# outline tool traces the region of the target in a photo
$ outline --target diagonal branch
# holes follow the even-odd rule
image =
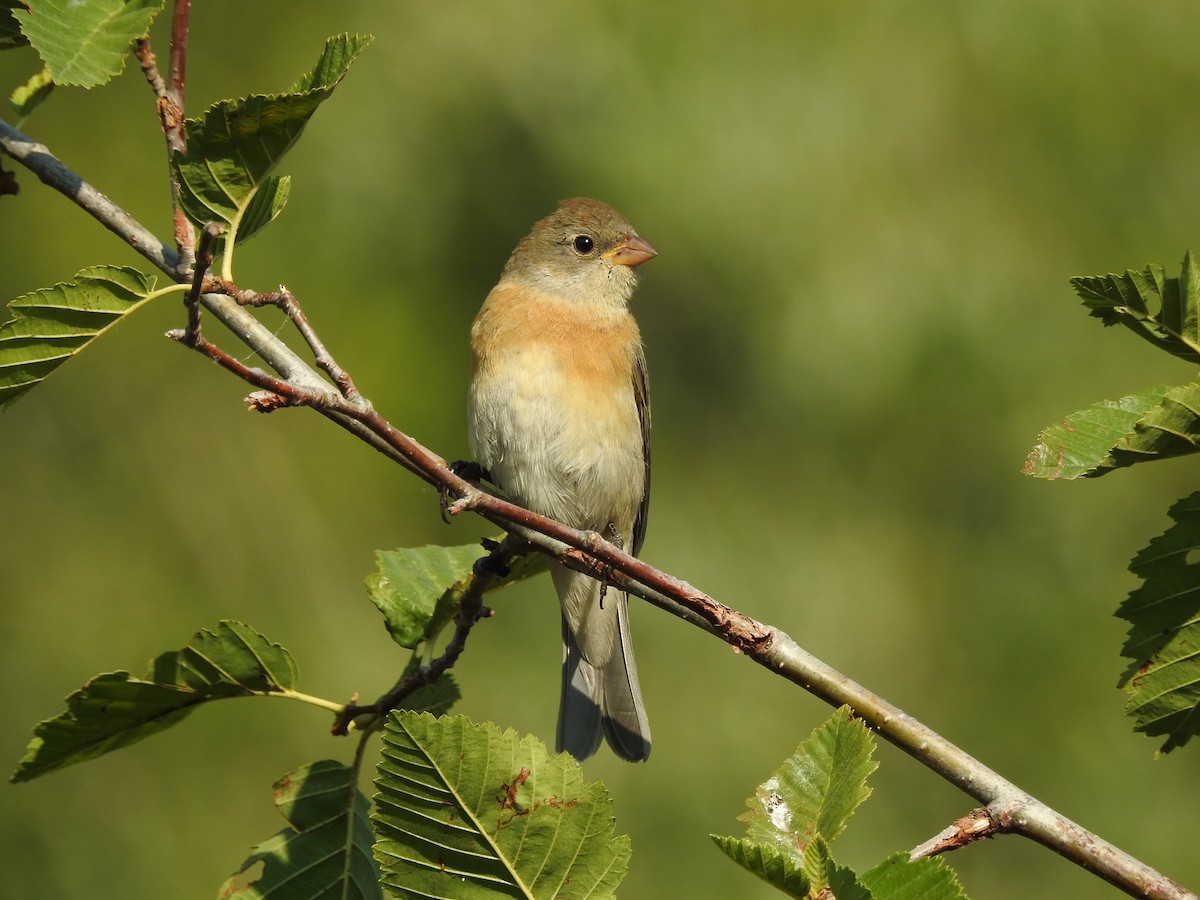
[[[160,269],[177,280],[176,269],[179,259],[178,253],[165,245],[153,234],[130,215],[85,181],[53,155],[46,146],[35,141],[7,123],[0,120],[0,149],[36,174],[43,183],[66,196]]]
[[[438,456],[390,424],[360,395],[334,387],[237,301],[237,286],[207,282],[200,303],[277,372],[276,376],[238,361],[195,331],[193,347],[259,390],[249,398],[253,407],[265,411],[286,406],[310,406],[455,500],[448,508],[452,514],[470,510],[505,529],[511,535],[572,568],[604,580],[714,634],[763,667],[791,681],[835,707],[846,704],[884,738],[984,805],[995,832],[1020,834],[1042,844],[1133,896],[1182,900],[1196,895],[1045,805],[909,715],[805,651],[787,633],[738,612],[684,582],[633,557],[593,532],[582,532],[508,502],[461,478]],[[0,147],[38,175],[44,182],[65,194],[177,281],[178,257],[124,211],[89,186],[40,145],[0,121]],[[322,346],[304,318],[313,351]],[[179,341],[189,332],[182,329],[169,334]]]
[[[682,581],[627,554],[597,533],[578,531],[497,497],[460,478],[440,458],[395,428],[367,404],[356,404],[334,392],[315,392],[241,365],[206,341],[195,347],[255,386],[279,398],[270,408],[307,405],[340,423],[354,421],[406,461],[411,471],[458,499],[448,509],[453,514],[469,509],[571,568],[605,580],[711,632],[760,665],[793,682],[833,706],[848,705],[880,735],[984,805],[996,831],[1021,834],[1040,843],[1134,896],[1165,898],[1195,897],[1186,889],[1042,803],[906,713],[805,651],[786,633],[736,611]]]
[[[808,653],[783,631],[742,614],[680,580],[633,557],[595,533],[576,530],[489,493],[456,475],[443,460],[391,425],[367,403],[356,404],[333,392],[315,392],[243,366],[207,342],[195,347],[279,401],[270,407],[309,406],[340,423],[352,420],[405,460],[410,471],[458,499],[448,507],[452,515],[469,509],[574,570],[595,576],[709,631],[763,667],[791,681],[833,706],[846,704],[883,737],[985,806],[997,832],[1021,834],[1042,844],[1134,896],[1185,899],[1196,895],[1047,806],[898,708]]]

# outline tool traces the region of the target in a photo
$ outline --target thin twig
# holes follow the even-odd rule
[[[200,337],[201,323],[201,307],[200,302],[206,275],[213,262],[212,246],[217,237],[226,231],[224,224],[210,221],[202,231],[197,252],[199,264],[194,266],[191,288],[185,297],[184,302],[187,313],[187,325],[180,340],[189,347],[194,347]]]
[[[135,41],[135,51],[143,72],[155,95],[157,112],[166,141],[168,156],[168,167],[172,198],[174,237],[179,255],[178,274],[183,277],[193,266],[192,248],[195,241],[194,230],[180,203],[181,187],[172,162],[175,156],[186,152],[186,135],[184,125],[184,109],[186,49],[190,11],[190,0],[178,0],[174,9],[170,57],[168,65],[170,79],[169,83],[161,77],[148,35]]]
[[[187,148],[185,121],[186,67],[190,20],[191,0],[176,0],[173,13],[168,76],[164,95],[168,108],[162,115],[164,133],[167,140],[169,157],[186,154]],[[186,272],[193,264],[192,252],[195,236],[192,224],[182,207],[180,199],[182,189],[174,165],[169,166],[173,206],[174,237],[181,256],[181,271]]]
[[[353,404],[360,405],[365,402],[348,373],[338,365],[314,330],[293,294],[281,285],[278,291],[267,293],[259,293],[249,290],[243,290],[234,285],[219,279],[212,279],[209,289],[230,295],[241,305],[254,307],[275,306],[287,315],[312,352],[315,364],[328,375],[344,398]]]
[[[441,655],[400,679],[395,686],[372,704],[364,705],[350,703],[337,715],[331,732],[337,736],[348,733],[351,722],[363,716],[373,717],[358,727],[371,728],[391,711],[397,708],[418,689],[433,683],[455,664],[463,651],[471,631],[480,619],[490,617],[492,611],[483,605],[482,599],[488,588],[507,571],[512,559],[520,552],[519,543],[515,538],[509,537],[491,549],[490,553],[475,562],[471,579],[461,598],[455,621],[455,631]]]
[[[913,860],[932,856],[960,848],[981,839],[990,838],[1002,830],[987,807],[975,809],[932,838],[910,851],[909,858]]]
[[[183,128],[183,112],[185,106],[186,69],[188,40],[190,32],[190,22],[191,0],[176,0],[173,11],[168,79],[166,94],[178,112],[172,124],[172,134],[168,135],[174,149],[181,153],[186,151],[186,140]]]
[[[137,39],[134,46],[136,56],[145,77],[159,101],[158,105],[160,116],[165,117],[162,107],[165,105],[166,87],[157,67],[157,56],[153,53],[148,35]]]

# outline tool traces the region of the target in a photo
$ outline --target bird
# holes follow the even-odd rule
[[[477,464],[490,482],[516,503],[577,529],[594,531],[637,556],[646,533],[650,479],[650,405],[646,359],[638,326],[628,307],[637,279],[636,268],[658,254],[621,213],[596,199],[566,199],[519,241],[473,322],[470,333],[469,442]],[[649,757],[651,738],[631,642],[627,595],[606,591],[597,580],[552,561],[551,576],[560,602],[562,625],[562,684],[557,729],[557,752],[568,751],[579,763],[597,751],[603,736],[618,758],[641,762]]]

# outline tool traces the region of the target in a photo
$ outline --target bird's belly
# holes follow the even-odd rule
[[[645,486],[641,426],[632,390],[632,377],[621,385],[622,390],[573,390],[559,367],[546,358],[531,358],[504,367],[504,376],[479,371],[472,383],[471,445],[478,461],[489,470],[497,484],[516,502],[577,528],[602,530],[611,522],[627,541]]]

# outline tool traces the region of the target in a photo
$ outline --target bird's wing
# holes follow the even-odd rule
[[[634,524],[631,553],[636,556],[639,552],[645,536],[650,495],[651,457],[650,436],[651,418],[647,368],[643,349],[639,347],[634,365],[633,385],[635,402],[641,427],[642,446],[645,472],[643,494]]]

